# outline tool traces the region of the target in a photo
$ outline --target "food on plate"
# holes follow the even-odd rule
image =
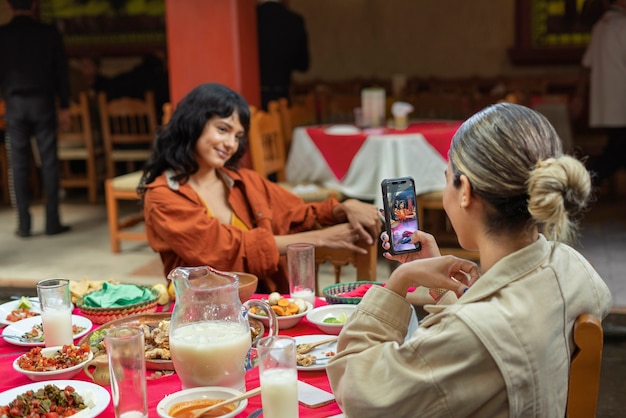
[[[82,346],[65,345],[59,350],[54,352],[52,356],[42,355],[42,347],[35,347],[18,358],[18,365],[22,370],[40,372],[52,371],[64,369],[75,366],[86,360],[89,356],[90,350],[87,344],[80,345]]]
[[[35,324],[30,331],[28,331],[21,335],[21,338],[26,340],[31,343],[38,343],[44,341],[44,335],[43,328],[42,324]],[[72,326],[73,334],[76,335],[80,333],[86,329],[85,327],[81,327],[77,325],[73,324]]]
[[[136,325],[143,330],[144,334],[145,355],[146,359],[153,359],[170,360],[171,358],[169,347],[169,330],[170,320],[161,320],[155,326],[155,323],[144,323]],[[106,353],[104,337],[109,328],[105,327],[93,332],[89,338],[89,344],[94,352],[94,356]]]
[[[82,396],[78,394],[72,386],[66,386],[62,389],[54,385],[48,384],[36,391],[30,390],[18,396],[12,401],[8,405],[0,406],[0,417],[26,417],[35,416],[44,418],[63,417],[71,416],[80,412],[80,411],[94,406],[96,404],[90,399],[86,399]]]
[[[182,401],[174,404],[168,411],[168,415],[175,418],[185,418],[194,410],[211,406],[224,401],[223,399],[198,399],[194,400]],[[232,403],[217,408],[202,414],[202,417],[219,417],[230,413],[236,409],[236,405]]]
[[[347,315],[343,312],[336,316],[329,314],[321,321],[325,323],[336,324],[345,324],[347,320]]]
[[[316,356],[310,354],[306,354],[302,355],[301,354],[297,354],[296,361],[297,359],[297,365],[300,366],[305,367],[309,367],[316,364],[317,358]]]
[[[305,312],[307,310],[307,306],[304,300],[297,298],[292,300],[290,299],[284,298],[277,292],[272,292],[268,298],[268,302],[272,310],[279,316],[290,316]],[[261,308],[253,307],[249,309],[253,314],[261,316],[267,316],[265,312]]]
[[[19,301],[17,307],[8,314],[5,319],[10,322],[16,322],[23,319],[39,315],[39,313],[32,310],[32,303],[27,296],[22,296]]]

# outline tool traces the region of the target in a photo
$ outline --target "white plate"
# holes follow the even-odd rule
[[[10,321],[6,320],[7,315],[8,315],[14,310],[16,310],[20,302],[19,300],[14,300],[0,305],[0,324],[5,325],[9,325],[15,323]],[[33,301],[31,311],[35,312],[40,313],[39,303]]]
[[[309,371],[324,370],[328,361],[326,354],[327,352],[332,351],[336,353],[337,343],[335,340],[334,342],[315,347],[311,352],[307,353],[315,356],[319,359],[324,359],[323,364],[315,364],[309,367],[297,366],[297,369],[303,371]],[[318,335],[314,335],[298,336],[294,337],[296,341],[296,345],[304,343],[313,343],[332,338],[327,334],[322,334]]]
[[[20,337],[27,332],[31,331],[35,325],[41,325],[42,321],[41,316],[34,316],[36,317],[27,318],[7,326],[3,331],[2,335],[7,335]],[[91,331],[93,324],[89,319],[78,315],[72,315],[72,324],[85,329],[74,335],[74,339],[79,338]],[[22,342],[18,340],[9,338],[3,339],[7,342],[15,345],[32,347],[37,346],[45,346],[44,342]]]
[[[24,393],[29,390],[37,390],[49,384],[52,384],[60,388],[63,388],[68,385],[73,387],[79,395],[84,396],[90,392],[92,401],[96,405],[85,411],[76,415],[82,418],[94,418],[104,411],[109,404],[111,398],[109,392],[102,387],[92,383],[76,380],[50,380],[33,383],[17,387],[0,393],[0,405],[7,405],[19,395]]]
[[[361,133],[361,131],[358,127],[351,125],[334,125],[329,127],[324,130],[325,133],[331,135],[353,135]]]

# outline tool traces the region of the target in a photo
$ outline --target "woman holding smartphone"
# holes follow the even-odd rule
[[[412,235],[412,242],[421,242],[421,251],[394,256],[387,253],[386,257],[403,263],[390,275],[385,287],[372,286],[340,334],[336,355],[328,364],[327,371],[334,393],[342,409],[348,417],[411,416],[431,417],[452,416],[565,416],[570,358],[575,349],[572,336],[574,321],[583,312],[604,318],[611,307],[611,295],[606,285],[584,257],[567,244],[575,240],[575,219],[586,207],[591,194],[590,177],[582,163],[562,153],[561,142],[552,126],[542,115],[524,106],[505,103],[488,107],[467,120],[454,136],[450,149],[443,200],[444,208],[463,248],[480,251],[480,269],[475,263],[450,256],[441,256],[434,237],[419,230]],[[426,306],[430,314],[422,320],[417,331],[404,342],[412,308],[405,298],[408,288],[420,286],[445,291],[436,305]],[[382,234],[383,247],[389,249],[389,236]]]

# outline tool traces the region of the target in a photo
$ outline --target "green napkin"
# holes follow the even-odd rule
[[[137,303],[144,302],[154,298],[153,292],[146,288],[141,288],[135,285],[129,284],[112,284],[105,281],[101,290],[96,291],[89,294],[84,297],[84,304],[88,307],[98,307],[107,308],[122,307]]]

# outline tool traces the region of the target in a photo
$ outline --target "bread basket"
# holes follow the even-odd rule
[[[378,285],[382,285],[382,282],[364,281],[359,281],[357,282],[350,282],[340,283],[328,286],[323,289],[323,294],[328,304],[357,304],[361,302],[362,297],[343,297],[342,294],[354,290],[359,287],[367,284]]]
[[[154,313],[157,309],[159,294],[157,290],[147,286],[139,286],[137,287],[150,289],[153,297],[149,300],[120,307],[109,307],[105,308],[101,307],[93,307],[85,306],[84,299],[89,293],[82,296],[76,301],[76,305],[80,310],[82,315],[89,319],[96,324],[104,324],[108,322],[133,315],[140,314]]]

